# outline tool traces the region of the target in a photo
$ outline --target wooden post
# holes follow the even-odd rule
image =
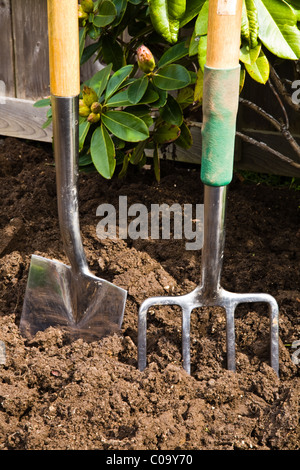
[[[78,6],[78,0],[48,0],[48,23],[49,45],[50,83],[50,90],[52,95],[69,97],[79,95],[80,91],[80,73],[79,50]]]
[[[207,41],[207,53],[206,66],[213,68],[228,69],[239,65],[240,45],[241,24],[242,4],[242,0],[209,0],[208,34]]]

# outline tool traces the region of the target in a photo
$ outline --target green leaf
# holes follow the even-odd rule
[[[79,167],[84,167],[92,164],[93,163],[91,157],[89,153],[88,154],[82,155],[79,156]]]
[[[87,62],[100,47],[100,46],[98,42],[96,42],[85,47],[82,54],[80,64],[82,65]]]
[[[297,21],[300,22],[300,0],[287,0],[286,2],[292,7],[297,18]]]
[[[139,104],[137,105],[131,105],[124,110],[125,111],[131,114],[133,114],[139,117],[145,116],[146,115],[150,112],[150,108],[146,105],[143,105]]]
[[[184,15],[186,8],[186,0],[166,0],[167,7],[169,16],[176,19],[180,19]]]
[[[91,125],[85,118],[79,120],[79,151],[81,151],[83,147],[85,140]]]
[[[156,108],[159,108],[165,105],[165,102],[166,104],[168,94],[166,90],[162,90],[154,86],[152,85],[154,84],[149,84],[146,94],[149,92],[151,93],[155,93],[156,95],[156,99],[152,102],[152,106]],[[143,99],[144,100],[145,96]]]
[[[176,90],[184,87],[190,84],[191,78],[189,73],[186,68],[180,65],[176,64],[170,64],[159,69],[153,76],[153,81],[154,85],[163,90]]]
[[[108,83],[106,90],[105,96],[105,100],[107,100],[111,95],[117,91],[120,86],[126,79],[130,74],[132,72],[133,66],[134,65],[126,65],[114,73],[111,77]]]
[[[119,25],[122,20],[127,7],[127,0],[113,0],[113,2],[115,6],[117,12],[117,16],[113,24],[114,27],[118,25]]]
[[[137,146],[134,149],[131,155],[130,159],[130,163],[134,165],[137,165],[141,160],[144,154],[145,144],[146,146],[146,141],[142,141],[144,142],[139,142]]]
[[[97,94],[99,99],[101,97],[106,87],[112,68],[112,64],[110,64],[105,67],[99,71],[89,80],[88,85],[89,86],[94,89]]]
[[[98,39],[100,35],[101,29],[90,23],[89,28],[87,33],[90,38],[95,41],[96,40]]]
[[[117,15],[117,11],[115,6],[111,1],[107,0],[104,0],[100,5],[98,10],[98,14],[94,18],[93,24],[97,27],[103,27],[108,25],[113,22]]]
[[[192,34],[189,46],[189,56],[191,57],[197,54],[198,52],[198,48],[200,36],[196,36],[195,29],[194,29]]]
[[[160,160],[159,156],[158,145],[155,145],[153,155],[153,160],[154,172],[157,182],[160,182]]]
[[[115,94],[107,100],[106,105],[109,107],[118,107],[131,106],[134,104],[129,100],[128,93],[129,89],[127,89],[122,91]],[[148,87],[146,91],[140,100],[138,104],[140,105],[143,104],[149,104],[153,103],[157,101],[159,96],[153,89],[149,88]]]
[[[160,1],[153,0],[149,0],[148,2],[150,17],[152,24],[154,28],[167,42],[171,43],[175,43],[177,42],[180,24],[180,19],[185,12],[186,4],[186,0],[158,0]]]
[[[181,109],[184,109],[194,103],[194,92],[192,87],[187,87],[180,90],[179,91],[176,99],[179,104],[181,107]]]
[[[257,60],[254,64],[245,64],[245,67],[249,75],[256,81],[262,84],[266,83],[269,77],[270,67],[268,60],[264,53],[263,54],[262,50]]]
[[[249,43],[250,35],[249,26],[249,22],[248,18],[246,5],[245,0],[243,0],[242,4],[242,8],[241,27],[241,34],[242,38],[245,38]]]
[[[260,43],[254,48],[250,48],[250,47],[247,43],[243,43],[241,48],[240,51],[240,61],[246,64],[251,64],[255,63],[260,53],[261,49],[261,43]]]
[[[149,128],[153,125],[154,121],[154,120],[151,116],[150,114],[142,116],[141,117],[141,118],[145,123],[148,128]]]
[[[297,60],[300,56],[300,32],[297,26],[297,18],[293,10],[285,1],[271,0],[255,0],[255,2],[258,14],[259,32],[259,38],[269,51],[270,51],[277,56],[284,59]]]
[[[183,41],[167,49],[162,56],[157,64],[159,68],[166,65],[170,64],[179,60],[187,55],[188,55],[188,47],[186,43],[186,41]]]
[[[191,85],[196,83],[197,77],[197,73],[194,71],[188,71],[190,76],[190,83]]]
[[[35,102],[33,106],[37,108],[39,108],[49,106],[51,105],[51,98],[44,98],[46,99],[37,100],[39,101]]]
[[[207,45],[207,35],[203,35],[205,36],[201,36],[199,41],[198,48],[198,60],[200,68],[204,71],[204,67],[206,63]]]
[[[194,101],[200,104],[202,104],[203,94],[203,86],[204,74],[202,69],[200,68],[199,67],[197,74],[197,79],[194,91]]]
[[[180,133],[180,128],[177,126],[171,124],[165,123],[166,124],[159,125],[155,131],[153,135],[153,141],[160,145],[170,143],[177,139],[179,137]]]
[[[126,176],[127,171],[130,159],[130,155],[126,154],[123,157],[122,169],[121,170],[118,175],[118,178],[122,179],[123,178]]]
[[[197,16],[201,8],[205,2],[207,0],[187,0],[186,5],[186,9],[184,14],[180,21],[180,26],[181,28],[191,21],[191,20]]]
[[[128,94],[128,89],[127,89],[120,92],[116,93],[112,96],[106,101],[106,106],[110,108],[111,107],[121,107],[128,106],[132,105],[131,101],[129,101]]]
[[[240,76],[240,80],[239,93],[241,93],[243,89],[245,82],[246,75],[246,71],[243,65],[241,67]]]
[[[143,97],[147,89],[148,85],[148,79],[147,75],[144,75],[144,76],[138,79],[129,86],[128,91],[128,97],[129,101],[133,104],[137,104]]]
[[[134,106],[129,106],[124,109],[124,111],[133,114],[138,117],[142,119],[146,124],[148,128],[152,126],[153,122],[153,119],[150,114],[150,109],[148,106],[139,104]]]
[[[115,148],[112,140],[110,136],[105,127],[101,123],[101,126],[96,128],[93,134],[91,141],[91,154],[92,160],[97,170],[104,178],[109,179],[111,178],[114,172],[116,164],[115,155]]]
[[[42,129],[46,129],[52,122],[52,117],[50,117],[43,123],[42,128]]]
[[[180,146],[181,148],[188,149],[192,146],[193,142],[192,134],[186,124],[185,125],[184,121],[180,127],[180,131],[181,131],[180,135],[177,139],[176,141],[176,145]]]
[[[103,61],[108,64],[112,62],[112,69],[115,71],[119,70],[126,63],[125,60],[123,50],[119,43],[113,40],[111,36],[106,35],[101,38],[102,46],[102,53]]]
[[[241,31],[242,38],[246,39],[247,42],[250,48],[255,48],[258,44],[258,26],[257,9],[255,4],[255,0],[243,0],[242,16],[242,20]]]
[[[206,35],[207,34],[208,26],[208,12],[209,4],[208,0],[206,0],[201,9],[198,15],[195,25],[195,35],[198,36]]]
[[[155,90],[148,86],[148,87],[145,93],[139,102],[139,104],[151,104],[154,106],[156,105],[158,98],[159,100],[159,95],[158,90]]]
[[[85,28],[81,28],[79,31],[79,55],[80,59],[81,59],[83,52],[85,44],[86,36],[86,30]]]
[[[105,126],[116,136],[121,139],[128,142],[135,142],[142,141],[149,137],[149,131],[146,125],[143,120],[133,115],[123,111],[106,111],[102,116],[102,121]]]
[[[182,110],[180,106],[176,100],[174,99],[172,95],[168,95],[167,102],[164,107],[160,108],[160,114],[163,120],[171,124],[173,124],[179,127],[182,124],[183,120],[183,115]]]

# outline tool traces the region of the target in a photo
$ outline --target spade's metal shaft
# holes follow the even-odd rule
[[[78,198],[78,130],[79,102],[78,97],[58,97],[52,95],[51,99],[52,111],[54,117],[53,122],[54,147],[58,209],[60,232],[65,252],[69,260],[74,273],[90,274],[81,238],[79,217]]]
[[[93,340],[120,329],[122,323],[127,293],[124,289],[120,288],[105,280],[94,276],[89,270],[81,238],[79,219],[77,178],[78,174],[80,68],[79,48],[78,0],[47,0],[48,21],[50,86],[53,123],[53,133],[56,176],[59,226],[64,249],[71,266],[69,266],[58,261],[32,255],[20,324],[21,333],[25,336],[32,337],[39,331],[52,326],[66,330],[70,336]],[[68,22],[61,12],[68,11]]]
[[[226,313],[227,353],[227,368],[234,371],[236,367],[235,352],[235,337],[234,314],[237,304],[244,303],[262,302],[269,304],[270,332],[270,364],[278,375],[279,368],[278,349],[278,306],[276,300],[270,295],[261,293],[247,294],[240,294],[229,292],[222,288],[220,283],[222,267],[225,237],[225,215],[227,186],[215,187],[204,185],[204,242],[202,250],[202,267],[201,284],[190,293],[182,296],[153,297],[145,300],[140,307],[138,318],[139,322],[138,331],[138,366],[140,370],[144,370],[146,366],[146,348],[147,312],[152,305],[179,305],[182,310],[182,347],[183,367],[189,374],[191,370],[190,351],[190,318],[192,310],[199,307],[219,306],[224,308]]]
[[[31,337],[37,333],[51,326],[60,328],[73,338],[81,337],[87,340],[94,340],[119,330],[122,324],[127,294],[125,290],[103,279],[97,277],[90,272],[83,247],[80,229],[77,186],[78,172],[78,97],[60,97],[52,96],[54,148],[56,171],[57,192],[59,225],[64,249],[71,266],[57,261],[34,255],[32,256],[20,325],[20,331],[24,336]]]

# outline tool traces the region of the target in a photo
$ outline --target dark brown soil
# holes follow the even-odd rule
[[[151,203],[203,203],[203,190],[197,169],[163,162],[161,184],[154,182],[152,171],[145,169],[139,174],[133,167],[125,180],[106,181],[94,173],[80,175],[80,205],[83,239],[90,267],[97,276],[104,277],[129,291],[122,332],[88,344],[81,339],[70,344],[62,332],[51,328],[29,340],[20,336],[19,325],[31,254],[35,253],[66,262],[59,233],[56,203],[55,175],[51,147],[6,138],[1,141],[0,152],[1,237],[0,242],[0,338],[6,349],[6,362],[0,366],[0,449],[5,450],[232,450],[299,450],[299,413],[300,367],[292,359],[292,343],[300,339],[300,256],[299,193],[286,187],[274,187],[243,182],[236,176],[229,188],[226,241],[222,285],[233,292],[267,292],[277,299],[280,309],[280,378],[269,365],[269,320],[265,305],[248,304],[239,307],[236,316],[237,372],[226,370],[226,339],[224,313],[218,308],[199,309],[192,315],[191,348],[192,374],[188,376],[181,366],[181,323],[179,310],[168,307],[153,308],[149,314],[147,368],[141,373],[137,367],[137,312],[142,301],[150,296],[189,293],[200,282],[201,251],[186,251],[184,240],[99,240],[96,235],[97,218],[96,211],[99,204],[109,202],[118,207],[118,196],[127,195],[129,204],[141,202],[149,207]]]

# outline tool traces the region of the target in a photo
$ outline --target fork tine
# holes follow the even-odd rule
[[[182,309],[182,351],[183,367],[185,371],[189,374],[191,373],[190,349],[190,324],[191,310],[188,306],[183,306]]]
[[[235,349],[235,322],[234,320],[235,304],[231,304],[225,308],[226,314],[226,331],[227,353],[227,366],[228,370],[234,371],[236,370]]]

